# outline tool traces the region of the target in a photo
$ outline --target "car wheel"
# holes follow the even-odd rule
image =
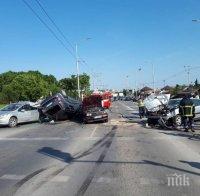
[[[176,115],[174,118],[174,122],[175,126],[181,126],[182,122],[182,119],[180,115]]]
[[[11,117],[9,120],[9,127],[13,127],[17,126],[17,124],[18,122],[16,117]]]

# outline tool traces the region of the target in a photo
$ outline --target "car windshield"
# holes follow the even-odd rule
[[[9,105],[8,105],[2,109],[0,110],[3,111],[14,111],[18,109],[18,108],[22,106],[19,104],[11,104]]]
[[[169,99],[168,106],[170,106],[171,107],[179,105],[179,104],[181,100],[177,99],[179,100],[176,99],[172,100],[174,99],[170,100]]]

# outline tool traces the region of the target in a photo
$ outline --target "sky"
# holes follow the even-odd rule
[[[152,67],[154,67],[155,73],[155,83],[156,87],[161,87],[165,84],[168,85],[183,84],[187,84],[187,75],[184,66],[190,66],[190,82],[194,82],[196,78],[200,80],[200,36],[200,23],[191,20],[200,18],[200,0],[38,0],[42,5],[61,30],[67,39],[74,47],[77,42],[79,56],[87,63],[80,63],[80,73],[86,72],[92,76],[92,86],[102,85],[106,88],[112,89],[137,88],[147,85],[152,87]],[[0,73],[11,70],[18,71],[38,70],[45,74],[54,74],[58,80],[76,73],[76,62],[74,57],[74,52],[70,45],[66,42],[39,7],[35,0],[26,0],[35,11],[46,23],[55,32],[57,36],[73,54],[73,56],[59,43],[44,25],[38,19],[25,4],[22,0],[0,0]]]

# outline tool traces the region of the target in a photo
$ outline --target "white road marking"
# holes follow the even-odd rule
[[[37,138],[0,138],[0,141],[34,141],[34,140],[38,141],[36,140],[41,141],[39,140],[43,141],[56,140],[66,140],[70,138],[68,137],[64,137],[66,138],[60,137],[49,137],[43,138],[45,137],[41,137]]]
[[[30,141],[65,141],[70,139],[71,140],[78,140],[95,141],[100,139],[103,137],[96,137],[96,136],[94,137],[92,133],[91,135],[93,136],[87,137],[74,137],[58,138],[52,138],[54,137],[50,138],[0,138],[0,142],[3,141],[25,141],[23,142]],[[136,140],[138,139],[133,136],[126,137],[122,136],[123,137],[119,136],[118,138],[117,134],[114,138],[114,140],[124,141],[131,140]],[[164,140],[168,139],[164,136],[155,136],[150,139],[160,140]],[[169,139],[172,139],[170,140],[179,140],[179,138],[173,137]],[[112,138],[110,137],[108,136],[108,138]]]
[[[27,176],[25,175],[7,174],[8,175],[4,175],[0,177],[0,180],[14,180],[18,181],[23,179]],[[68,176],[58,175],[54,177],[53,178],[48,180],[47,178],[43,178],[45,179],[42,181],[56,182],[66,182],[71,178]]]
[[[96,130],[97,130],[98,126],[95,126],[90,136],[91,139],[94,135]]]
[[[97,183],[109,183],[113,180],[111,178],[105,177],[99,177],[101,178],[97,178],[96,180],[93,180]]]
[[[0,177],[0,180],[21,180],[27,176],[25,175],[18,175],[6,174],[8,175],[4,175]]]

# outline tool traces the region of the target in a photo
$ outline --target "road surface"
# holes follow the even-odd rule
[[[199,196],[200,190],[200,138],[196,137],[192,137],[190,133],[157,129],[145,126],[145,121],[138,118],[136,105],[132,102],[118,101],[113,103],[109,116],[109,123],[87,124],[80,124],[68,121],[55,124],[38,124],[38,123],[22,125],[16,128],[0,128],[0,195],[31,196],[83,196],[103,196],[155,196],[166,195],[187,196],[185,195]]]

